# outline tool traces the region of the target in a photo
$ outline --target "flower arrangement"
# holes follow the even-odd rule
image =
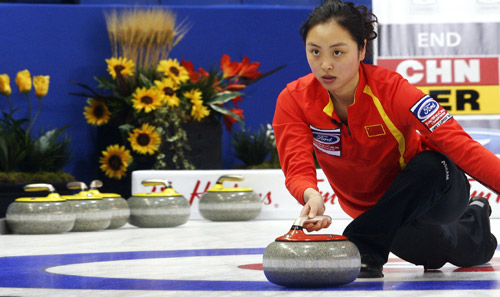
[[[70,160],[69,138],[59,139],[67,126],[46,131],[42,130],[37,136],[33,131],[33,127],[41,111],[43,98],[48,94],[50,77],[45,75],[34,76],[32,79],[29,70],[22,70],[17,73],[15,81],[20,93],[27,97],[28,111],[27,117],[16,119],[15,114],[20,108],[13,105],[19,101],[12,101],[12,89],[10,85],[10,78],[8,74],[0,74],[0,94],[7,98],[8,110],[2,108],[2,117],[0,121],[0,169],[2,182],[31,181],[27,176],[28,172],[35,176],[37,181],[44,181],[43,176],[50,176],[51,181],[54,181],[54,172],[60,172],[61,181],[69,181],[75,179],[70,175],[62,172],[62,168]],[[34,116],[32,116],[32,107],[30,95],[33,87],[35,91],[35,95],[38,99],[38,108]],[[46,174],[43,172],[51,172]]]
[[[184,125],[191,123],[210,123],[223,121],[227,130],[231,130],[234,123],[244,123],[243,110],[237,107],[243,96],[242,91],[249,85],[280,69],[285,66],[279,67],[266,73],[259,72],[260,62],[250,62],[248,56],[239,61],[233,61],[227,54],[222,55],[219,67],[208,71],[202,68],[196,69],[190,61],[167,58],[170,51],[186,34],[188,26],[184,25],[176,26],[175,15],[166,9],[137,9],[114,12],[106,18],[114,56],[106,60],[108,76],[96,77],[98,92],[85,84],[77,83],[88,92],[71,94],[88,98],[84,113],[85,118],[89,124],[102,127],[107,126],[115,127],[121,134],[121,140],[108,146],[101,154],[99,161],[101,169],[108,178],[121,179],[133,168],[140,166],[158,169],[195,169],[186,154],[190,149]]]

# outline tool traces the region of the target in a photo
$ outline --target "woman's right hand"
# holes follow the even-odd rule
[[[323,198],[320,193],[316,190],[312,188],[309,188],[304,191],[304,200],[306,203],[301,211],[300,216],[307,216],[311,219],[319,215],[323,215],[325,212],[325,206]],[[313,231],[317,231],[321,229],[326,228],[330,226],[331,222],[327,217],[319,221],[308,223],[304,223],[303,227],[309,232]]]

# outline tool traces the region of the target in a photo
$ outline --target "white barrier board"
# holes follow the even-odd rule
[[[227,188],[237,187],[253,189],[260,196],[263,205],[261,213],[256,219],[295,219],[299,214],[302,207],[288,191],[285,186],[285,178],[283,172],[279,169],[264,169],[260,170],[146,170],[134,171],[132,174],[132,194],[139,193],[152,192],[153,187],[146,187],[141,184],[142,180],[155,178],[164,179],[172,182],[172,187],[190,201],[191,207],[191,215],[190,219],[203,219],[198,210],[198,202],[202,194],[212,187],[220,176],[229,174],[242,175],[245,180],[238,182],[225,181],[223,185]],[[328,198],[327,205],[328,213],[337,218],[349,218],[340,208],[325,177],[322,170],[317,170],[317,176],[320,181],[318,184],[323,195]],[[162,189],[155,188],[155,192]]]
[[[225,188],[237,187],[250,188],[260,195],[263,206],[261,213],[256,219],[270,220],[277,219],[293,220],[297,218],[302,207],[291,195],[286,188],[284,174],[280,169],[264,169],[260,170],[141,170],[132,172],[132,194],[141,193],[157,192],[163,190],[156,187],[145,187],[140,183],[145,179],[162,179],[170,181],[174,189],[188,199],[191,205],[191,214],[190,219],[203,219],[198,209],[198,202],[202,194],[212,187],[220,176],[230,174],[242,175],[245,179],[240,182],[224,182]],[[322,170],[317,170],[318,187],[326,202],[327,214],[338,219],[351,219],[342,210]],[[471,196],[481,196],[489,198],[493,211],[492,217],[500,218],[500,197],[473,179],[469,179],[471,184]]]

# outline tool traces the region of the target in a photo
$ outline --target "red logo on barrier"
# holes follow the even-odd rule
[[[201,182],[202,181],[198,180],[197,181],[194,188],[189,200],[191,206],[195,198],[201,198],[201,195],[207,191],[210,187],[211,182],[207,182],[207,183],[204,190],[201,192],[199,192],[199,189]]]
[[[189,202],[191,206],[192,205],[195,199],[200,199],[203,194],[210,188],[211,184],[212,183],[208,182],[203,190],[201,190],[201,181],[199,180],[198,179],[190,196]],[[260,193],[259,194],[259,198],[260,196],[264,205],[269,205],[272,203],[271,192],[271,190],[264,195]],[[238,188],[238,184],[234,184],[234,188]]]
[[[262,194],[258,194],[260,195],[258,196],[262,198],[261,203],[262,201],[264,205],[270,205],[272,203],[271,192],[270,190],[268,193],[264,195],[264,198]]]

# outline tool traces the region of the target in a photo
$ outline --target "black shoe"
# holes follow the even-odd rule
[[[492,234],[491,235],[491,241],[493,244],[495,251],[497,247],[498,246],[496,237]]]
[[[361,267],[360,272],[358,276],[358,278],[383,278],[384,276],[382,272],[382,265],[376,264],[375,263],[372,256],[368,254],[362,254],[361,257]]]
[[[488,206],[488,215],[491,216],[492,211],[491,207],[489,203],[489,200],[483,197],[479,197],[478,196],[470,198],[469,203],[469,205],[473,204],[474,202],[478,202]]]

